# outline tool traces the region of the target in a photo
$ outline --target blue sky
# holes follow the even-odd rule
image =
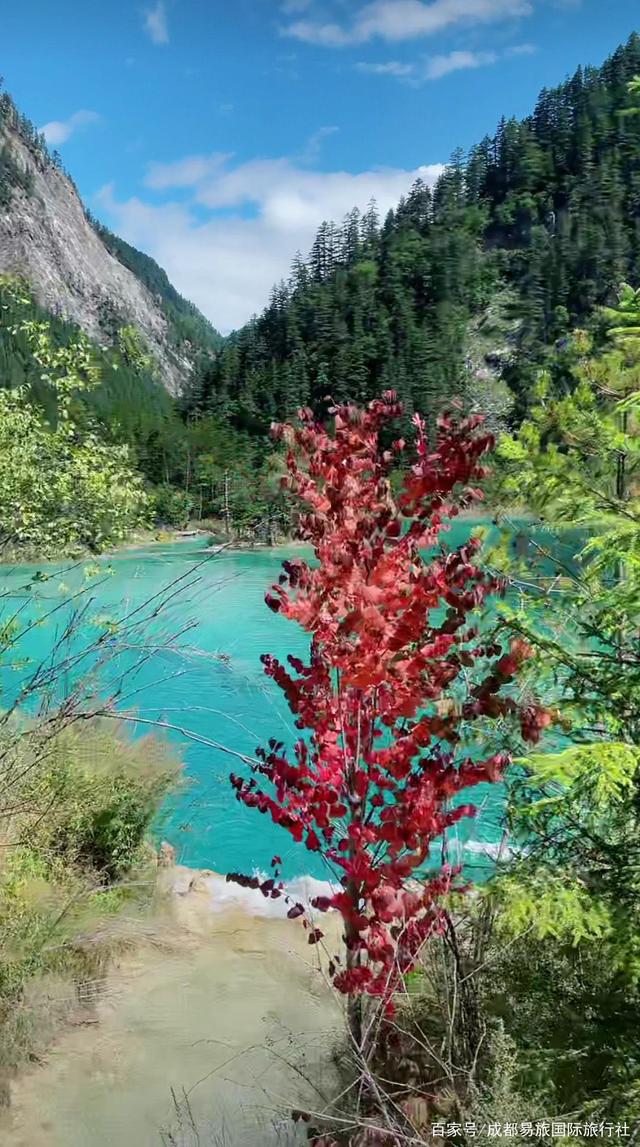
[[[120,234],[158,259],[178,287],[225,333],[262,307],[274,281],[285,275],[297,248],[306,251],[322,218],[340,218],[353,204],[364,207],[373,195],[384,212],[420,173],[431,180],[456,147],[467,148],[495,126],[501,115],[526,115],[542,87],[556,84],[581,63],[598,63],[640,24],[640,0],[335,0],[49,0],[0,0],[0,66],[9,92],[60,151],[89,207]]]

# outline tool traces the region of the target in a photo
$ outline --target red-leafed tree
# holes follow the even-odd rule
[[[278,426],[274,433],[288,445],[286,485],[302,505],[299,535],[313,545],[317,566],[300,559],[284,561],[280,582],[266,598],[270,608],[299,623],[311,636],[309,662],[290,656],[288,669],[270,654],[262,658],[266,672],[284,692],[302,735],[290,752],[274,740],[259,754],[252,778],[231,777],[239,801],[268,815],[308,849],[323,855],[341,890],[313,902],[319,910],[337,909],[343,918],[346,958],[329,964],[335,986],[349,996],[352,1036],[361,1043],[361,995],[379,996],[389,1010],[400,978],[413,967],[420,947],[441,922],[443,896],[454,888],[456,872],[445,866],[426,869],[432,843],[459,819],[476,811],[468,805],[452,806],[452,798],[469,785],[499,779],[509,759],[505,753],[471,757],[467,748],[474,721],[511,715],[519,720],[524,737],[535,741],[548,717],[533,704],[521,710],[508,687],[529,650],[521,641],[506,649],[479,633],[471,619],[490,594],[503,592],[503,585],[476,565],[477,544],[473,539],[450,551],[441,542],[448,521],[483,496],[473,485],[485,475],[481,459],[493,445],[478,416],[457,420],[447,414],[439,420],[435,444],[430,449],[422,420],[415,415],[416,460],[405,472],[399,494],[393,494],[389,476],[405,443],[383,449],[379,435],[402,411],[391,391],[363,410],[347,404],[331,409],[333,429],[318,424],[309,410],[301,411],[299,427]],[[278,885],[271,879],[262,886],[266,895],[278,895]],[[313,927],[309,942],[316,942],[323,934]],[[288,915],[302,915],[302,906],[294,905]]]

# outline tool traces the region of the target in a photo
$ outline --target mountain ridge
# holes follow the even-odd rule
[[[76,324],[97,343],[113,342],[119,329],[132,324],[141,333],[156,364],[159,378],[173,395],[183,391],[200,359],[214,352],[221,345],[221,336],[195,306],[180,296],[156,262],[115,235],[91,216],[84,206],[72,178],[66,173],[56,152],[50,153],[43,137],[19,111],[7,93],[0,94],[0,272],[26,279],[38,304],[47,311]]]

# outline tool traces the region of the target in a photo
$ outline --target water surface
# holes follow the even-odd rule
[[[18,644],[19,656],[29,658],[29,671],[53,658],[64,664],[57,676],[56,689],[67,692],[94,665],[93,686],[109,693],[119,689],[118,707],[137,718],[133,733],[149,732],[159,722],[185,760],[187,784],[170,801],[156,831],[175,845],[181,863],[223,872],[268,868],[272,855],[281,854],[286,878],[308,873],[319,878],[327,875],[318,856],[291,842],[287,833],[236,801],[228,779],[230,770],[242,771],[242,762],[222,750],[251,755],[272,736],[289,743],[294,737],[293,719],[278,689],[263,674],[259,656],[268,651],[283,659],[290,653],[305,655],[308,638],[296,625],[272,613],[264,604],[264,592],[277,579],[286,550],[224,552],[207,558],[199,542],[168,546],[159,545],[98,560],[87,581],[87,562],[67,567],[22,567],[4,570],[0,578],[2,620],[14,617],[19,630],[27,628],[29,619],[40,618],[41,623],[24,634]],[[457,831],[468,858],[483,845],[500,839],[500,793],[495,785],[475,793],[484,811],[477,821],[463,821]],[[3,697],[12,697],[28,669],[16,656],[14,667],[2,670]],[[95,672],[95,655],[79,656],[82,650],[107,632],[110,621],[120,623],[113,637],[103,639],[101,657],[106,659]],[[469,521],[456,524],[446,539],[451,546],[460,543],[474,526]],[[70,611],[77,615],[69,628]]]

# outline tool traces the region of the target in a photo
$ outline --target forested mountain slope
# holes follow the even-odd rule
[[[635,34],[600,67],[581,68],[558,88],[542,92],[533,113],[524,120],[502,120],[494,136],[485,138],[465,157],[458,153],[432,191],[418,181],[404,201],[381,222],[373,206],[362,216],[355,210],[339,225],[323,223],[307,260],[296,258],[289,281],[275,288],[265,312],[229,340],[213,365],[200,372],[190,396],[189,409],[231,415],[240,426],[263,429],[270,418],[290,415],[302,402],[320,406],[324,397],[366,399],[394,386],[408,406],[433,411],[452,394],[465,392],[477,405],[504,410],[515,395],[523,406],[543,349],[612,295],[620,280],[640,281],[640,117],[623,114],[632,101],[626,85],[640,70],[640,37]]]
[[[134,274],[139,281],[144,284],[158,303],[168,322],[173,340],[187,350],[191,350],[192,356],[220,348],[224,339],[219,333],[194,305],[178,293],[171,283],[165,271],[148,255],[129,244],[98,221],[92,219],[93,226],[109,252]]]
[[[41,307],[77,324],[96,341],[113,342],[121,328],[132,325],[140,332],[157,364],[159,379],[175,394],[190,377],[195,362],[221,344],[219,335],[193,305],[180,297],[156,263],[95,223],[85,211],[71,178],[63,171],[57,153],[50,154],[43,138],[16,108],[8,94],[0,94],[0,272],[24,277]]]

